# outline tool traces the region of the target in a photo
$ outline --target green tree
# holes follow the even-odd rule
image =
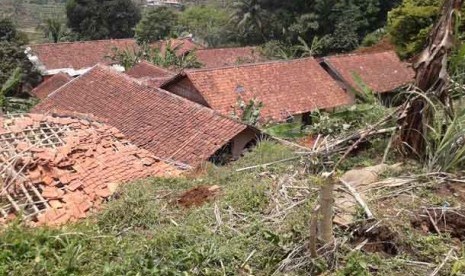
[[[56,17],[52,17],[54,18],[47,18],[44,22],[39,28],[44,32],[45,37],[46,37],[50,40],[55,43],[59,42],[66,34],[66,28],[62,21],[58,18]]]
[[[134,36],[134,27],[140,19],[140,9],[130,0],[69,0],[66,6],[66,10],[68,21],[68,26],[73,32],[77,33],[80,39],[85,40],[89,40],[115,38],[128,38]]]
[[[16,26],[15,25],[12,20],[8,18],[5,18],[0,20],[0,41],[5,41],[18,44],[23,45],[27,43],[27,38],[24,34],[17,30]]]
[[[226,44],[234,40],[234,30],[229,18],[228,12],[224,9],[220,9],[213,6],[191,6],[181,13],[179,20],[180,25],[183,30],[193,34],[197,38],[201,40],[210,46],[215,47]]]
[[[289,1],[267,0],[239,0],[233,6],[232,18],[244,38],[243,44],[253,44],[276,40],[291,46],[299,43],[299,36],[307,42],[313,41],[316,37],[321,38],[321,54],[350,51],[357,48],[366,35],[384,26],[386,22],[386,11],[396,6],[399,0],[319,0],[309,1],[301,0]]]
[[[21,81],[22,76],[20,67],[17,67],[11,74],[3,84],[0,88],[0,114],[2,109],[5,107],[5,103],[6,103],[5,97],[10,91],[14,91],[19,85]]]
[[[404,58],[412,56],[422,50],[427,37],[438,15],[440,8],[441,0],[404,0],[400,6],[394,9],[389,13],[389,17],[387,29],[391,40],[395,45],[399,54]]]
[[[176,13],[171,9],[167,7],[161,7],[149,10],[143,17],[141,21],[137,25],[135,31],[135,36],[139,44],[140,43],[150,43],[159,40],[175,36],[175,30],[178,21],[178,17]]]
[[[148,43],[140,44],[140,48],[131,50],[125,49],[121,50],[114,47],[112,55],[107,58],[121,65],[127,70],[142,60],[145,60],[154,64],[168,69],[175,70],[190,68],[199,68],[203,66],[197,59],[195,51],[191,51],[185,54],[180,55],[179,53],[182,48],[182,43],[176,46],[172,45],[171,41],[167,41],[165,47],[152,48]]]
[[[14,89],[10,87],[7,92],[7,96],[20,96],[31,89],[40,82],[41,76],[27,57],[24,48],[15,43],[13,43],[6,41],[0,41],[0,86],[6,83],[10,77],[17,68],[21,68],[21,82],[16,84]]]
[[[240,0],[233,3],[234,12],[231,17],[231,20],[236,23],[236,25],[241,34],[245,36],[250,40],[254,42],[266,42],[268,39],[265,33],[266,24],[264,19],[266,11],[262,7],[259,0]]]

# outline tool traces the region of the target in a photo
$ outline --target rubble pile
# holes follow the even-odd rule
[[[21,214],[35,225],[59,225],[85,217],[91,212],[98,210],[103,202],[112,195],[119,184],[151,176],[169,177],[178,175],[182,172],[179,167],[156,158],[149,152],[133,145],[115,128],[81,116],[65,117],[34,114],[25,114],[0,118],[0,223],[4,223]]]

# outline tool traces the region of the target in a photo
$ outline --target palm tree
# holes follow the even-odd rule
[[[266,39],[267,40],[264,34],[263,21],[263,15],[264,11],[261,7],[258,0],[240,0],[233,3],[234,12],[231,17],[232,21],[236,22],[237,27],[243,31],[248,33],[250,32],[257,31],[260,35],[265,43]]]
[[[65,27],[61,19],[54,17],[56,18],[47,18],[44,23],[40,27],[43,31],[46,37],[48,37],[55,43],[57,43],[64,36],[65,32]]]

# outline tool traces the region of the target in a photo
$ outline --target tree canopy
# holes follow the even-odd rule
[[[26,42],[22,33],[18,31],[12,21],[7,19],[0,20],[0,114],[9,102],[10,101],[5,100],[9,97],[27,96],[27,92],[40,82],[41,78],[40,74],[29,60],[26,54],[23,46]],[[17,110],[9,110],[13,112]]]
[[[11,19],[7,18],[2,18],[4,19],[0,19],[0,41],[5,41],[17,44],[22,45],[27,43],[27,38],[24,34],[17,30],[16,26],[15,25]]]
[[[137,25],[135,31],[135,37],[139,43],[148,43],[159,40],[163,39],[168,38],[175,35],[175,29],[177,25],[178,21],[178,15],[172,9],[165,7],[160,7],[158,8],[149,10],[143,17],[141,21]]]
[[[442,1],[438,0],[404,0],[400,6],[394,9],[389,13],[388,30],[391,40],[396,46],[398,53],[403,57],[409,57],[419,52],[423,47],[426,39],[438,15]]]
[[[182,30],[193,34],[195,37],[204,42],[209,46],[214,47],[230,43],[235,40],[234,27],[231,22],[227,10],[218,8],[210,5],[204,6],[192,6],[188,8],[180,14],[179,23]]]
[[[68,26],[72,31],[77,33],[79,38],[83,40],[89,40],[115,38],[128,38],[134,36],[134,27],[140,19],[140,9],[130,0],[69,0],[66,6],[66,10],[68,21]]]
[[[306,1],[302,0],[290,1],[264,0],[239,0],[233,4],[234,11],[231,18],[236,23],[237,29],[241,32],[244,45],[249,42],[257,44],[273,40],[277,40],[292,44],[297,43],[299,37],[310,43],[316,37],[322,40],[322,53],[343,52],[355,49],[366,35],[385,25],[386,21],[386,12],[396,5],[399,1],[383,0],[324,0]]]

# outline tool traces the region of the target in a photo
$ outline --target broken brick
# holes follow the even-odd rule
[[[148,176],[159,176],[178,175],[180,171],[171,165],[158,160],[147,151],[140,149],[124,140],[116,137],[122,137],[116,129],[97,122],[76,124],[76,120],[43,116],[43,122],[54,126],[54,131],[59,132],[58,124],[66,124],[68,130],[61,139],[64,144],[59,143],[53,148],[45,146],[33,146],[27,138],[18,141],[13,147],[13,152],[20,149],[27,150],[20,164],[29,164],[23,171],[19,172],[27,185],[34,185],[48,203],[47,208],[37,216],[37,225],[58,225],[86,217],[88,212],[99,210],[102,203],[115,192],[118,186],[128,180],[142,178]],[[35,120],[24,120],[17,126],[19,130]],[[6,132],[11,130],[0,128],[0,140],[4,130]],[[16,216],[12,209],[7,216]],[[15,125],[16,120],[12,119],[11,124]],[[20,198],[21,201],[27,201],[27,198]],[[42,123],[34,127],[45,126]],[[20,170],[21,166],[12,169]],[[135,156],[143,156],[143,160]],[[88,150],[93,154],[87,154]]]

